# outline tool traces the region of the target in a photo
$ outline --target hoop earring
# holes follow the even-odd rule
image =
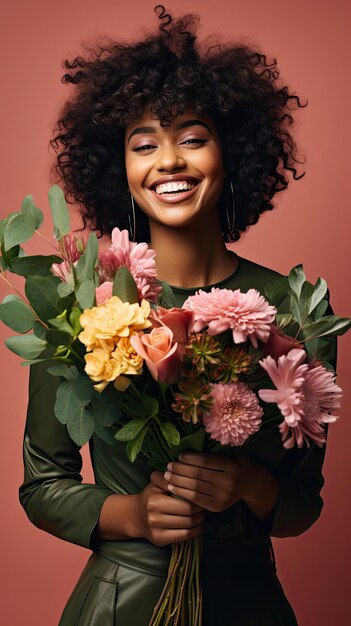
[[[228,178],[229,183],[231,191],[231,215],[230,215],[227,190],[226,191],[226,212],[228,232],[229,239],[234,242],[235,228],[236,209],[235,202],[235,196],[232,181]]]
[[[133,227],[132,226],[131,216],[130,213],[128,214],[129,230],[131,241],[135,242],[136,238],[136,227],[135,208],[134,199],[131,193],[129,192],[130,193],[132,209],[132,213]]]

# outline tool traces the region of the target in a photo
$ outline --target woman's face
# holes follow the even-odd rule
[[[162,128],[158,119],[146,114],[136,123],[126,128],[125,139],[125,162],[129,189],[135,201],[150,219],[172,228],[183,227],[201,218],[210,211],[217,211],[217,204],[222,188],[224,176],[220,139],[214,123],[206,114],[198,115],[188,109],[184,114],[175,117],[167,129]]]

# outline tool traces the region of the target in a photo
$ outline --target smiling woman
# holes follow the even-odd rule
[[[74,95],[63,108],[51,143],[58,155],[54,173],[63,184],[68,200],[79,204],[85,226],[109,236],[114,227],[129,229],[134,242],[146,241],[156,253],[157,279],[167,281],[178,308],[197,290],[210,291],[212,287],[225,287],[224,309],[234,291],[263,290],[279,273],[238,256],[225,247],[273,207],[274,195],[288,186],[289,174],[298,179],[296,151],[292,134],[293,110],[302,104],[280,80],[276,62],[240,43],[199,44],[196,37],[197,17],[189,15],[174,21],[161,7],[156,7],[163,21],[158,32],[130,45],[112,41],[83,57],[65,62],[64,82],[74,84]],[[30,393],[24,450],[25,478],[20,490],[21,502],[34,524],[54,535],[94,551],[63,612],[59,626],[148,625],[163,587],[170,559],[170,546],[203,535],[204,547],[201,569],[203,592],[203,626],[251,626],[296,626],[296,619],[277,576],[270,537],[296,536],[306,530],[317,520],[323,504],[320,494],[325,449],[316,445],[287,451],[283,448],[278,430],[259,431],[253,445],[240,455],[185,453],[163,473],[152,471],[141,455],[132,465],[120,440],[110,445],[94,434],[89,442],[96,484],[82,484],[80,452],[54,414],[57,383],[40,363],[31,366]],[[151,331],[141,348],[155,367],[170,347],[161,319],[157,332]],[[227,401],[227,415],[234,419],[252,406],[254,431],[262,411],[252,400],[253,392],[243,394],[240,388]],[[130,247],[153,270],[154,254],[144,245]],[[335,366],[335,341],[326,342],[327,360]],[[278,313],[287,313],[285,298],[278,307]],[[170,614],[163,626],[177,626]],[[188,626],[187,613],[183,610],[180,624]],[[258,312],[257,326],[262,325],[262,310]],[[243,311],[239,321],[249,324]]]

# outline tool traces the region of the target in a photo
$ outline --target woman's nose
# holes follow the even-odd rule
[[[160,170],[172,170],[176,168],[181,168],[186,166],[186,162],[183,156],[181,155],[179,147],[171,143],[167,143],[158,150],[156,167]]]

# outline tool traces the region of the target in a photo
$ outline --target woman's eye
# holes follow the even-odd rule
[[[187,144],[205,144],[207,141],[207,139],[201,138],[190,138],[183,141],[182,144],[186,143]]]
[[[143,145],[133,148],[133,151],[138,152],[155,148],[155,146],[150,144],[143,144]]]

